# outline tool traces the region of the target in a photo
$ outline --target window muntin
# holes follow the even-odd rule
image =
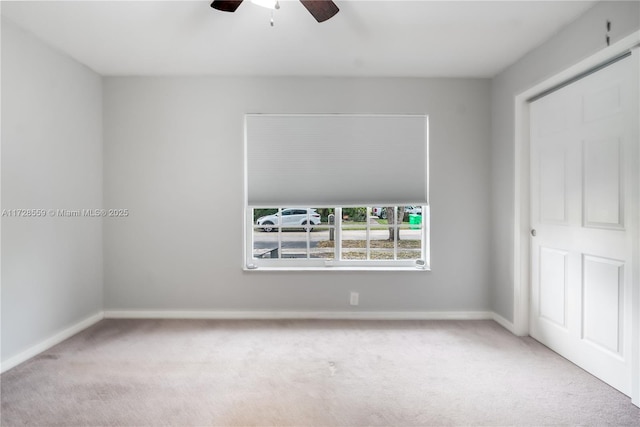
[[[402,221],[391,222],[372,214],[373,210],[380,214],[380,208],[358,206],[331,208],[283,208],[273,209],[261,208],[249,209],[249,220],[253,222],[248,227],[246,264],[246,268],[300,269],[337,267],[352,268],[412,268],[429,269],[428,234],[429,212],[427,206],[415,206],[404,216]],[[393,207],[390,213],[397,219],[398,207]],[[269,219],[274,224],[265,224],[264,217]]]

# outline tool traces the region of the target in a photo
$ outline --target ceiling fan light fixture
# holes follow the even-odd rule
[[[299,0],[309,12],[316,20],[318,23],[323,22],[335,16],[339,11],[339,9],[333,0]],[[213,0],[211,7],[215,9],[227,12],[234,12],[244,0]],[[273,11],[279,9],[279,0],[250,0],[255,4],[262,6],[271,10],[273,15]]]
[[[278,1],[276,0],[251,0],[254,4],[273,10],[274,10],[278,8]]]

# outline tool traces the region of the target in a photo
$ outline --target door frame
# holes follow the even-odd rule
[[[515,97],[514,174],[514,217],[513,240],[513,282],[514,286],[513,303],[513,333],[520,336],[529,335],[531,282],[530,259],[530,204],[529,105],[528,100],[535,96],[587,71],[627,51],[632,49],[637,72],[640,53],[640,30],[619,41],[521,93]],[[631,395],[633,404],[640,407],[640,249],[636,244],[634,250],[635,269],[633,273],[635,279],[632,285],[632,390]],[[640,90],[638,96],[640,100]]]

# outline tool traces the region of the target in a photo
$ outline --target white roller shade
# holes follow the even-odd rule
[[[245,129],[246,170],[245,174],[248,206],[328,206],[428,204],[428,118],[423,115],[275,115],[251,114],[246,116]]]

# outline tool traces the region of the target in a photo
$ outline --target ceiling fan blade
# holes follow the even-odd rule
[[[239,7],[243,0],[215,0],[211,3],[211,7],[218,10],[228,12],[234,12]]]
[[[318,22],[323,22],[329,19],[338,13],[339,9],[335,3],[331,0],[299,0],[313,16]]]

